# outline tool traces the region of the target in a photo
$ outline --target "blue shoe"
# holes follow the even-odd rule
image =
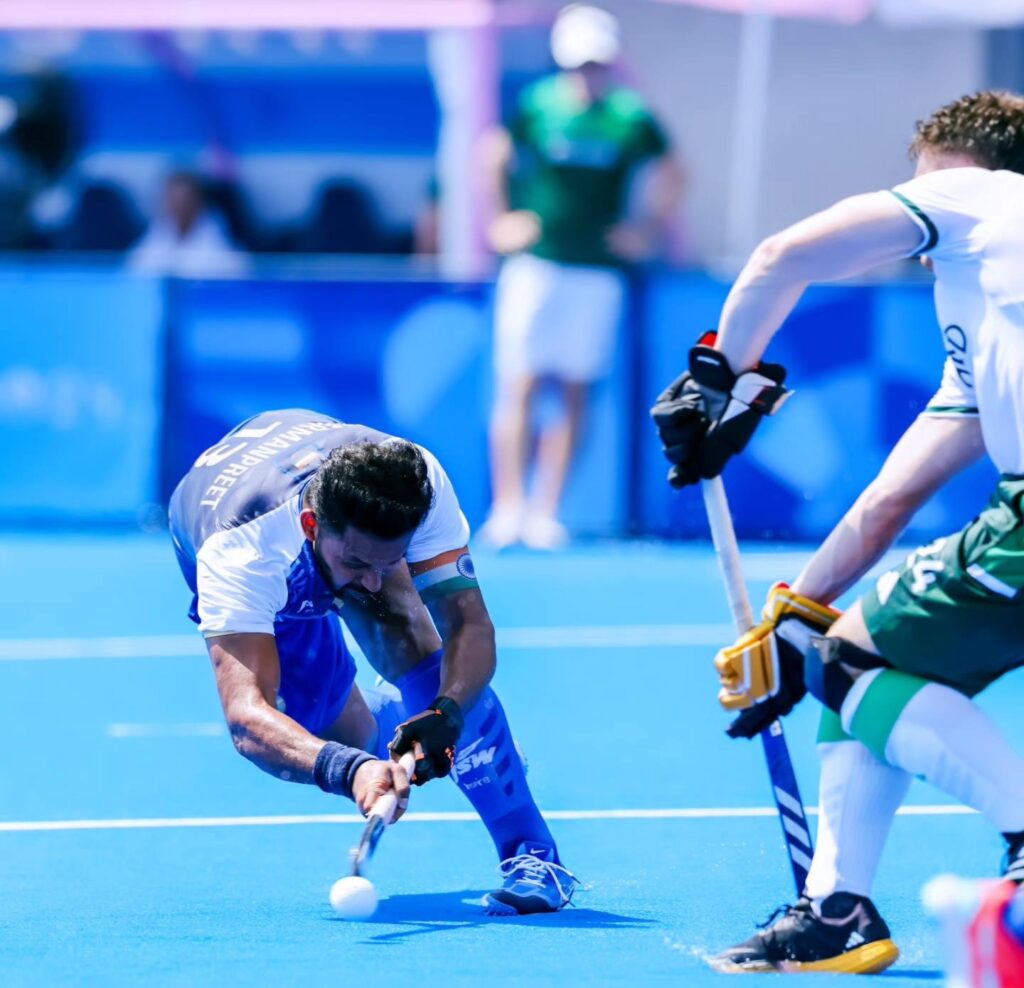
[[[558,911],[570,903],[579,881],[573,874],[556,862],[554,848],[537,842],[525,842],[520,844],[515,855],[501,862],[499,867],[504,880],[501,888],[484,896],[483,903],[486,914],[496,916],[524,915]]]

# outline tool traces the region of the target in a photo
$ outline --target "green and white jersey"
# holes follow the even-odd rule
[[[1024,174],[969,167],[945,169],[925,174],[891,190],[904,209],[921,229],[923,239],[915,254],[928,256],[934,263],[936,308],[947,356],[941,389],[929,404],[929,414],[979,414],[987,451],[1001,473],[1024,474]]]
[[[630,180],[639,166],[668,152],[668,140],[638,94],[625,87],[613,87],[602,99],[589,105],[581,103],[568,77],[560,74],[543,79],[526,88],[520,97],[518,111],[508,125],[516,152],[510,176],[510,206],[535,212],[540,219],[541,237],[529,253],[556,262],[587,265],[613,265],[619,262],[604,245],[608,230],[624,216]]]

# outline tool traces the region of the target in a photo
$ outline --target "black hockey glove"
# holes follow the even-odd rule
[[[737,376],[721,353],[713,349],[715,333],[707,333],[689,352],[689,370],[671,383],[659,397],[651,412],[667,458],[673,464],[668,475],[669,483],[678,488],[720,475],[730,457],[744,449],[763,416],[774,412],[791,392],[783,387],[786,373],[781,365],[763,363]]]
[[[413,750],[417,742],[420,747],[420,756],[416,759],[413,781],[418,786],[432,779],[446,777],[451,770],[454,760],[456,745],[464,725],[463,714],[458,704],[452,698],[441,696],[434,700],[430,708],[402,723],[396,729],[394,737],[387,748],[397,757]]]

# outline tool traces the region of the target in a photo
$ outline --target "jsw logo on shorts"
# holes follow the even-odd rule
[[[462,777],[492,763],[496,752],[496,746],[484,749],[478,750],[484,739],[480,738],[468,746],[457,751],[455,763],[452,770],[453,779],[457,780]]]

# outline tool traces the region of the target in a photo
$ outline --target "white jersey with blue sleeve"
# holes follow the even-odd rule
[[[273,633],[281,620],[316,618],[341,607],[321,573],[299,520],[304,489],[325,456],[335,448],[353,443],[396,441],[396,437],[307,410],[291,409],[260,414],[239,426],[200,456],[175,490],[170,504],[170,527],[180,565],[194,595],[190,614],[206,637],[243,632]],[[450,481],[437,459],[421,446],[434,496],[431,507],[411,539],[405,559],[414,564],[465,546],[470,532]]]

